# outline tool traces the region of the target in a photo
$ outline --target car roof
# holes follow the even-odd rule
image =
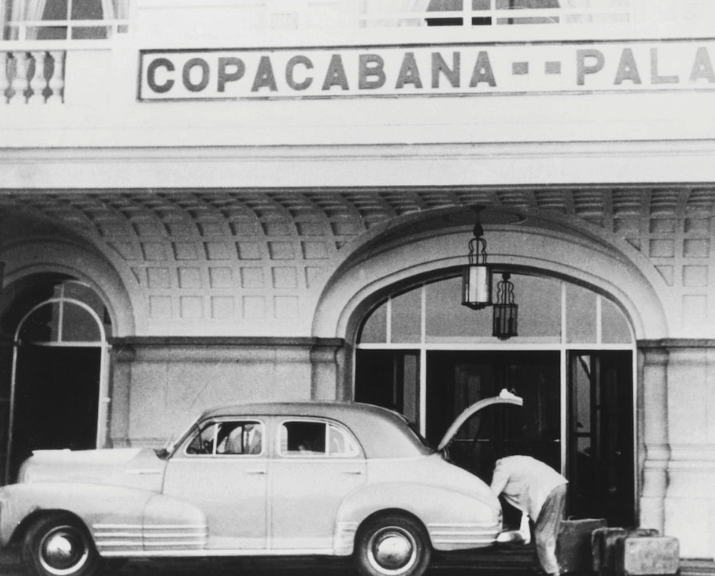
[[[279,402],[245,403],[211,409],[204,412],[201,419],[220,418],[239,416],[273,416],[284,417],[297,416],[332,419],[345,425],[356,435],[368,458],[393,458],[422,456],[433,452],[425,445],[410,428],[405,418],[396,412],[376,406],[357,402],[337,401],[298,401],[296,402]]]

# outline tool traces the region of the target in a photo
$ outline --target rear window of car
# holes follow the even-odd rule
[[[360,456],[360,448],[353,436],[344,428],[328,422],[308,420],[284,421],[280,426],[279,439],[279,455],[293,457],[325,457],[348,458]]]

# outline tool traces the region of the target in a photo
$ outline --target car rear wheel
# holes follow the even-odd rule
[[[69,515],[53,514],[39,519],[29,529],[24,540],[22,551],[24,563],[29,573],[35,576],[93,576],[99,574],[102,563],[90,536],[83,524]]]
[[[420,522],[406,515],[390,514],[369,519],[358,531],[355,548],[355,561],[358,571],[364,576],[421,576],[428,567],[431,555],[431,549],[428,535]]]

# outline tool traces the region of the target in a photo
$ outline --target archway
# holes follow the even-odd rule
[[[611,525],[631,525],[635,519],[636,456],[635,437],[635,340],[630,322],[614,302],[586,288],[546,275],[512,273],[519,310],[519,334],[505,341],[492,337],[492,310],[470,311],[460,305],[461,278],[451,277],[421,282],[414,288],[396,291],[364,318],[356,345],[354,389],[354,400],[381,405],[402,412],[435,447],[453,420],[468,406],[507,389],[524,398],[524,408],[497,407],[462,428],[450,448],[451,460],[490,482],[495,457],[525,453],[549,464],[570,478],[569,513],[578,517],[606,516]]]
[[[581,378],[595,389],[604,383],[593,376],[604,373],[598,365],[610,371],[611,359],[603,356],[623,352],[629,355],[626,381],[619,386],[628,390],[630,402],[642,402],[634,368],[636,344],[640,339],[663,339],[669,332],[667,311],[672,303],[664,280],[645,257],[622,239],[562,217],[527,214],[520,216],[503,209],[482,211],[485,234],[489,244],[489,262],[503,271],[562,283],[587,292],[590,298],[600,299],[607,309],[616,309],[629,326],[628,350],[601,350],[583,342],[583,347],[568,352],[559,348],[559,377],[562,381],[559,405],[563,415],[560,434],[564,438],[572,421],[565,416],[575,400],[567,393],[566,378]],[[345,338],[348,351],[357,346],[362,324],[371,312],[388,299],[418,286],[457,276],[466,262],[467,245],[472,230],[462,212],[452,210],[396,221],[355,246],[328,283],[320,299],[313,325],[313,336]],[[627,408],[630,420],[631,444],[629,459],[636,453],[635,470],[628,473],[635,485],[628,515],[638,513],[639,473],[646,457],[644,435],[634,435],[645,423],[634,421],[639,409],[634,405]],[[347,353],[340,374],[335,396],[341,398],[354,398],[357,355]],[[419,370],[426,375],[427,368],[419,358],[406,358],[404,370]],[[598,368],[579,375],[575,369],[585,365]],[[561,464],[568,467],[566,446],[562,446]],[[459,290],[451,298],[459,302]],[[615,374],[621,378],[624,372],[616,370]],[[402,350],[409,351],[412,347],[402,345]]]
[[[103,445],[105,437],[108,345],[107,338],[111,325],[104,303],[94,290],[86,284],[65,276],[49,274],[27,278],[2,322],[14,324],[13,355],[10,389],[7,443],[5,447],[5,482],[13,480],[22,461],[37,449],[88,449]]]

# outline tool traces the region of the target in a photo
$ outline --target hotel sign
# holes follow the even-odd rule
[[[299,98],[322,98],[427,95],[453,96],[661,90],[698,90],[715,88],[715,40],[685,40],[681,41],[574,43],[475,44],[462,45],[263,49],[145,50],[140,53],[140,78],[138,96],[140,101]]]

